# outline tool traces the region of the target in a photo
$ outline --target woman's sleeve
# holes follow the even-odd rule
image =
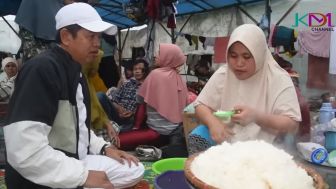
[[[8,82],[4,83],[3,82],[0,86],[0,101],[4,101],[10,98],[11,95],[13,91],[14,85],[14,80],[9,80]]]
[[[273,107],[273,111],[272,112],[277,115],[284,115],[289,117],[296,121],[301,121],[301,115],[300,108],[296,92],[294,86],[293,87],[289,87],[283,90],[277,97]]]
[[[199,104],[203,104],[215,111],[219,109],[220,109],[221,101],[221,97],[220,93],[224,92],[220,89],[222,88],[221,85],[220,81],[224,81],[223,80],[224,73],[222,68],[219,68],[213,75],[206,84],[199,95],[198,96],[194,103],[194,104],[198,105]]]

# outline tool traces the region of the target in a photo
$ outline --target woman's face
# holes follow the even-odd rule
[[[256,64],[254,58],[250,52],[243,44],[239,42],[236,42],[230,46],[228,53],[228,63],[229,67],[233,72],[235,75],[239,80],[243,80],[247,79],[252,76],[255,72],[256,68]]]
[[[125,67],[125,71],[124,71],[126,79],[128,79],[132,77],[133,77],[133,70],[131,69],[126,69]]]
[[[136,80],[140,81],[144,79],[144,71],[145,67],[144,63],[139,63],[133,66],[133,75]]]
[[[10,62],[8,63],[7,63],[4,69],[8,77],[9,78],[10,78],[16,75],[18,71],[17,66],[15,63],[11,62]]]

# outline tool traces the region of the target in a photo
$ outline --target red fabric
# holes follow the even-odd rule
[[[175,14],[170,14],[172,15],[169,15],[167,23],[167,28],[176,28],[176,19]]]
[[[218,37],[215,39],[214,50],[214,62],[217,63],[226,63],[226,51],[230,36],[226,37]]]
[[[308,69],[307,86],[308,88],[312,88],[330,90],[335,90],[336,88],[336,76],[334,75],[329,74],[329,58],[325,58],[314,56],[310,54],[309,53],[308,60]]]
[[[133,129],[137,130],[138,129],[139,129],[145,124],[147,116],[146,115],[146,104],[140,104],[140,106],[139,104],[135,113],[134,120],[134,124]]]
[[[299,127],[299,133],[298,131],[299,136],[310,136],[310,130],[311,124],[310,113],[308,104],[305,99],[302,95],[300,91],[297,87],[295,87],[300,107],[301,114],[302,120]]]
[[[193,92],[188,90],[188,102],[187,103],[188,105],[195,101],[197,99],[197,95]]]
[[[163,144],[169,142],[164,137],[155,131],[149,128],[144,128],[146,129],[135,130],[127,132],[121,133],[119,134],[120,144],[120,149],[125,150],[133,150],[139,145],[151,145],[159,147]]]
[[[147,5],[147,13],[148,17],[149,17],[155,20],[155,19],[159,19],[160,11],[159,13],[160,7],[160,0],[148,0]]]

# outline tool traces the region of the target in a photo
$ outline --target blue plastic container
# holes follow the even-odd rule
[[[187,182],[184,173],[184,171],[166,171],[155,178],[154,183],[154,188],[157,189],[193,189]]]
[[[331,103],[323,103],[321,109],[320,108],[319,123],[321,124],[326,123],[333,119],[335,116],[334,110],[333,109]]]
[[[336,150],[336,132],[332,131],[326,131],[325,133],[324,131],[325,139],[325,148],[326,148],[328,152],[330,152],[334,150]]]

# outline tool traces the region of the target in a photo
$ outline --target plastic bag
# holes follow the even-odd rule
[[[160,149],[153,146],[145,145],[140,145],[135,149],[136,155],[140,161],[156,161],[160,159],[162,155],[162,151]]]

